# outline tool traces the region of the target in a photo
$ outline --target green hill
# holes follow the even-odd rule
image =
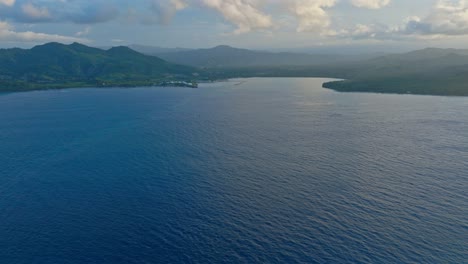
[[[184,64],[205,69],[205,75],[212,79],[242,77],[325,77],[346,79],[346,81],[326,83],[324,86],[338,91],[349,92],[407,93],[418,94],[468,96],[468,50],[428,48],[401,54],[394,54],[359,60],[340,56],[291,53],[275,53],[234,48],[227,46],[219,46],[214,48],[183,51],[176,51],[158,55],[163,59],[176,63]]]
[[[468,96],[468,50],[444,49],[429,48],[402,54],[388,55],[361,61],[336,61],[334,57],[320,57],[301,54],[260,52],[221,46],[212,49],[198,50],[183,50],[167,53],[161,58],[142,54],[127,47],[116,47],[106,50],[90,47],[76,43],[69,45],[50,43],[27,49],[0,49],[0,91],[13,91],[75,87],[139,86],[166,85],[192,86],[192,82],[200,79],[213,80],[241,77],[323,77],[347,79],[343,81],[325,83],[324,87],[344,92],[368,92]],[[198,67],[179,65],[184,63]]]
[[[69,45],[54,43],[48,43],[28,50],[18,49],[6,49],[0,50],[0,91],[71,87],[92,86],[130,86],[160,84],[170,81],[191,81],[196,72],[195,68],[170,63],[156,57],[143,55],[127,47],[115,47],[106,51],[76,43]]]
[[[359,63],[352,65],[353,70],[353,74],[347,77],[346,81],[326,83],[324,87],[344,92],[367,92],[390,93],[405,93],[414,94],[437,95],[468,96],[468,50],[442,49],[429,48],[404,54],[390,55]]]

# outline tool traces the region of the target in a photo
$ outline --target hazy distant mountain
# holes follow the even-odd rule
[[[204,68],[230,68],[249,67],[272,66],[296,66],[319,65],[336,63],[351,60],[348,56],[320,54],[314,55],[301,53],[281,52],[278,53],[235,48],[223,45],[207,49],[202,49],[165,53],[158,54],[158,56],[170,62]]]
[[[468,95],[468,50],[444,49],[429,48],[402,54],[387,55],[363,61],[348,61],[339,56],[265,52],[234,48],[227,46],[220,46],[210,49],[171,52],[161,55],[167,61],[157,57],[144,55],[127,47],[116,47],[106,50],[90,47],[76,43],[69,45],[50,43],[27,50],[15,48],[0,50],[0,91],[9,91],[51,88],[94,86],[140,86],[166,83],[170,81],[190,81],[194,79],[213,80],[240,77],[325,77],[346,79],[346,81],[328,83],[324,86],[340,91],[348,91],[445,95]],[[181,64],[191,65],[206,68],[199,69]]]
[[[401,93],[427,94],[440,95],[468,95],[468,50],[444,49],[428,48],[407,53],[385,56],[362,62],[354,65],[355,71],[349,80],[342,82],[326,84],[327,87],[342,91],[361,91]]]
[[[405,53],[398,54],[394,54],[378,57],[373,60],[378,62],[384,60],[392,61],[396,62],[407,61],[416,61],[420,60],[439,59],[451,55],[461,55],[463,56],[468,55],[468,49],[452,49],[430,48],[424,48],[426,49],[417,50]]]
[[[369,60],[363,61],[353,65],[359,70],[355,78],[359,77],[364,78],[380,76],[387,76],[402,75],[414,73],[425,73],[450,67],[467,65],[468,61],[468,50],[443,49],[431,48],[400,54],[396,54],[383,56]]]
[[[189,51],[192,49],[180,48],[166,48],[150,46],[142,45],[138,45],[134,44],[129,46],[128,47],[138,52],[148,55],[156,56],[160,54],[171,53],[187,51]]]
[[[0,90],[13,89],[33,89],[43,87],[78,86],[111,84],[120,85],[144,85],[145,83],[178,78],[189,78],[195,70],[190,67],[173,64],[156,57],[144,55],[126,47],[116,47],[106,50],[90,47],[76,43],[69,45],[54,43],[48,43],[28,50],[20,49],[0,49]]]

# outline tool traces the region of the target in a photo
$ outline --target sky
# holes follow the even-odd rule
[[[443,47],[464,48],[468,42],[468,0],[0,0],[0,47],[28,47],[52,41],[65,43],[78,42],[93,46],[112,46],[136,44],[164,47],[204,48],[223,44],[245,48],[283,50],[336,47],[341,48],[359,47],[374,49],[413,49],[425,47]]]

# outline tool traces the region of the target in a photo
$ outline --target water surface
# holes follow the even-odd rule
[[[202,85],[200,89],[170,88],[98,89],[76,89],[5,94],[0,95],[0,263],[352,263],[466,263],[468,256],[468,98],[457,98],[407,95],[343,94],[320,88],[324,79],[249,79]]]

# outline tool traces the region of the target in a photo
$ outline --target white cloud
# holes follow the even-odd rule
[[[344,29],[339,31],[336,35],[336,37],[358,39],[382,39],[380,40],[391,39],[395,40],[402,39],[431,39],[454,36],[464,36],[468,35],[468,0],[455,0],[457,1],[440,0],[435,5],[429,14],[423,17],[414,16],[407,18],[400,26],[388,26],[375,24],[371,25],[363,25],[359,24],[353,28]]]
[[[390,3],[390,0],[351,0],[351,2],[354,6],[362,8],[374,9],[378,9],[382,8],[386,6]]]
[[[346,22],[337,18],[335,25],[331,12],[340,0],[140,0],[151,5],[153,13],[146,13],[138,8],[131,16],[139,16],[134,21],[146,21],[150,24],[159,23],[168,24],[177,12],[190,7],[213,10],[229,24],[235,27],[234,34],[240,34],[255,31],[273,30],[292,31],[294,27],[299,32],[309,32],[328,37],[359,39],[367,38],[372,39],[429,38],[437,36],[449,36],[468,35],[468,0],[433,0],[437,2],[426,16],[411,17],[396,26],[389,26],[376,24],[368,25],[360,24],[343,29],[335,26]],[[90,24],[110,21],[118,17],[123,7],[119,6],[116,1],[100,0],[89,1],[81,0],[0,0],[0,16],[8,21],[19,23],[29,23],[44,22],[55,23],[66,22],[82,24]],[[66,36],[53,35],[31,32],[16,32],[12,29],[6,30],[2,28],[2,37],[17,38],[71,38]],[[374,9],[382,8],[390,4],[392,0],[341,0],[361,8]],[[81,31],[74,34],[77,38],[86,36],[89,32],[90,27],[86,27]],[[346,19],[350,16],[345,16],[337,10],[339,15]],[[349,18],[359,23],[359,18]],[[1,7],[4,5],[12,8]]]
[[[87,0],[18,0],[14,1],[10,0],[0,0],[0,18],[19,23],[60,23],[67,22],[79,24],[93,24],[107,22],[117,18],[122,7],[115,1],[103,0],[95,0],[91,1]],[[10,8],[3,8],[5,4],[10,5]]]
[[[307,32],[328,33],[331,22],[331,18],[324,8],[331,8],[336,4],[336,0],[290,0],[288,5],[290,12],[298,19],[298,23],[297,32]]]
[[[377,31],[374,27],[373,25],[368,25],[358,24],[353,28],[349,30],[343,30],[336,34],[342,36],[349,37],[357,39],[366,38],[375,38],[376,36]]]
[[[400,39],[405,37],[395,32],[395,29],[381,24],[372,24],[370,25],[358,24],[352,27],[346,29],[342,29],[336,33],[333,37],[349,39],[361,40],[368,39],[380,40],[391,39]]]
[[[183,0],[169,0],[169,2],[173,5],[176,10],[180,10],[186,8],[188,4]]]
[[[86,39],[71,37],[54,34],[37,33],[31,31],[19,32],[15,31],[13,27],[9,24],[5,22],[0,22],[0,41],[25,42],[61,42],[65,43],[78,42],[86,43],[90,41]]]
[[[91,28],[92,27],[88,26],[83,29],[83,30],[76,33],[75,36],[80,37],[86,36],[90,33],[91,29]]]
[[[160,24],[165,24],[169,23],[174,15],[179,11],[185,9],[188,5],[186,1],[184,0],[152,0],[152,10],[158,15],[157,19]]]
[[[0,0],[0,3],[1,5],[12,6],[15,4],[16,0]]]
[[[271,16],[267,15],[259,9],[260,2],[256,0],[202,0],[202,3],[208,7],[214,9],[222,14],[225,19],[236,26],[238,26],[234,33],[239,34],[248,32],[252,30],[265,29],[271,28],[273,24]]]
[[[408,19],[404,26],[399,29],[402,33],[409,34],[432,35],[444,35],[448,36],[461,35],[468,35],[468,0],[448,1],[444,0],[437,3],[430,14],[424,18],[414,17]]]
[[[40,7],[36,6],[31,3],[26,3],[21,6],[21,9],[24,15],[30,19],[35,20],[47,19],[51,18],[49,11],[46,7]]]

